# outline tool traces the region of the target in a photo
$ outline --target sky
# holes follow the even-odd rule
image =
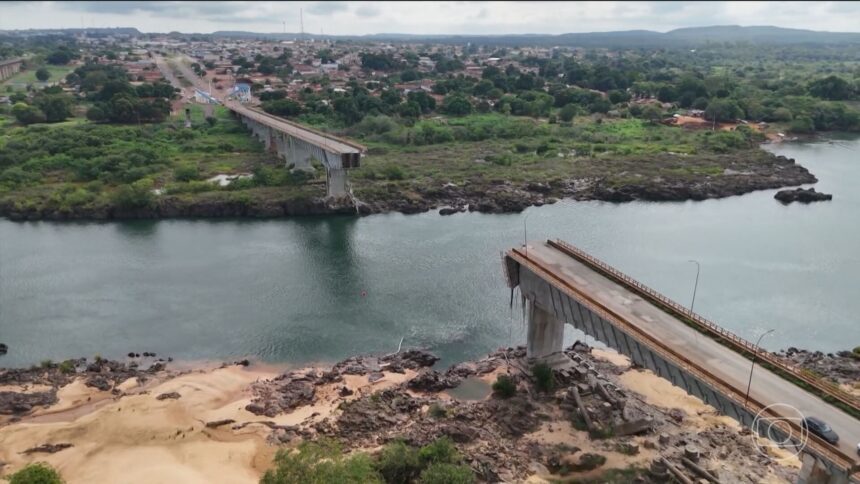
[[[717,25],[762,25],[842,32],[860,32],[860,2],[479,2],[462,1],[446,2],[233,2],[138,1],[120,2],[14,1],[0,3],[0,30],[37,28],[134,27],[143,32],[163,32],[208,33],[219,30],[239,30],[263,33],[300,31],[300,9],[303,13],[304,31],[315,34],[354,35],[381,33],[437,34],[552,34],[642,29],[665,32],[676,28]]]

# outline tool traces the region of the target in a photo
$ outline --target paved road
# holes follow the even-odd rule
[[[701,334],[632,292],[601,275],[582,263],[549,246],[544,242],[529,245],[528,256],[551,268],[568,282],[638,327],[681,353],[687,358],[722,379],[724,383],[745,393],[752,364],[749,360],[728,348]],[[848,456],[857,456],[857,445],[860,441],[860,421],[756,364],[753,376],[750,397],[765,404],[780,403],[791,405],[806,416],[816,416],[827,422],[840,436],[839,449]]]

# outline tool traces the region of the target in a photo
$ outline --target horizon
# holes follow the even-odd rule
[[[176,32],[205,35],[220,31],[246,32],[264,35],[298,34],[341,36],[404,35],[429,36],[486,36],[551,35],[620,32],[640,30],[662,33],[688,28],[719,27],[772,27],[835,33],[860,33],[854,19],[860,12],[860,2],[710,2],[524,2],[294,2],[216,2],[204,3],[180,1],[162,2],[18,2],[0,3],[0,31],[116,28],[134,28],[145,34]]]

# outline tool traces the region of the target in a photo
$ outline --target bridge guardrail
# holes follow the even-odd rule
[[[648,341],[650,347],[664,358],[712,386],[724,396],[754,415],[759,414],[777,417],[772,423],[789,435],[795,435],[791,432],[796,430],[798,436],[803,434],[799,424],[777,413],[754,398],[740,399],[740,392],[723,383],[721,379],[670,348],[666,344],[651,336],[634,325],[628,323],[620,316],[594,299],[578,290],[543,266],[533,261],[517,249],[513,249],[507,254],[518,263],[524,265],[537,274],[542,273],[557,281],[561,290],[582,303],[602,318],[628,330],[633,338]],[[815,452],[832,462],[842,466],[851,474],[859,469],[853,458],[844,454],[813,434],[807,432],[809,442],[813,444]]]
[[[708,332],[713,333],[746,351],[756,354],[758,358],[790,374],[794,377],[849,406],[860,412],[860,401],[837,386],[821,379],[813,377],[797,366],[791,365],[764,349],[733,333],[696,313],[692,312],[666,296],[625,274],[599,259],[564,241],[558,239],[555,241],[547,240],[549,245],[612,277],[636,292],[667,307],[678,315],[693,322]]]

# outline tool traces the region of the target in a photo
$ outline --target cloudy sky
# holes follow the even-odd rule
[[[300,28],[299,13],[303,9],[305,31],[312,33],[355,35],[379,33],[448,34],[564,33],[640,29],[665,31],[681,27],[716,25],[769,25],[817,30],[860,32],[860,2],[470,2],[466,1],[446,2],[200,2],[169,1],[155,2],[44,2],[0,2],[0,29],[83,27],[135,27],[144,32],[164,32],[173,31],[206,33],[218,30],[242,30],[260,32],[298,32]]]

